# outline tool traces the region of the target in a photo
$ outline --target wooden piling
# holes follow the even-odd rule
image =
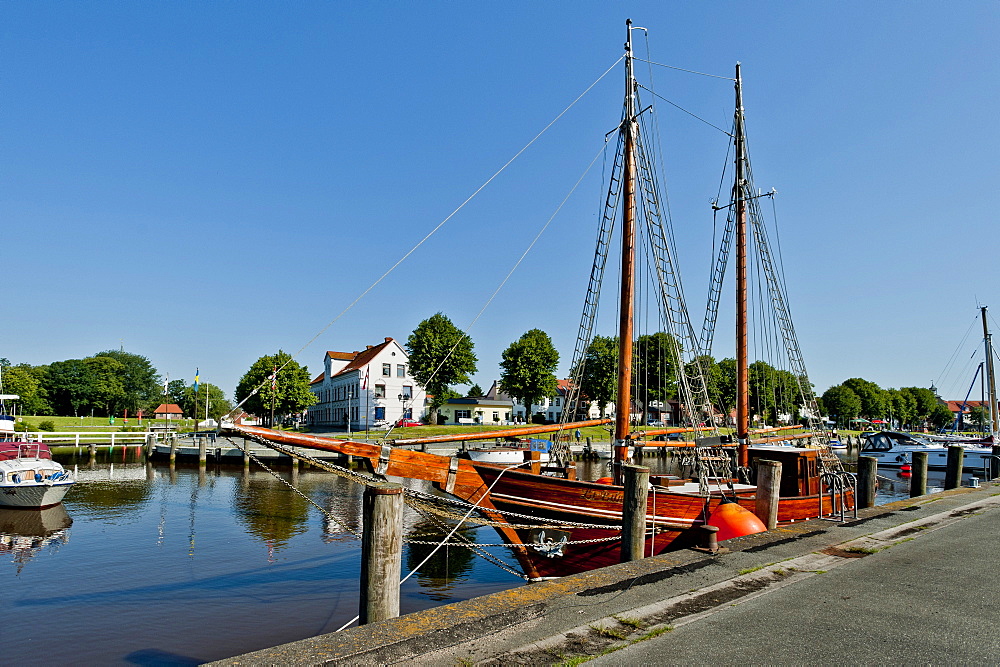
[[[638,560],[644,558],[645,530],[650,469],[647,467],[624,464],[621,466],[624,482],[623,511],[622,519],[623,523],[621,550],[621,558],[622,562]]]
[[[928,452],[915,451],[912,455],[911,460],[911,466],[910,497],[918,497],[926,494],[927,490]]]
[[[958,488],[961,484],[964,460],[964,447],[952,445],[948,447],[947,458],[947,463],[944,490]]]
[[[170,437],[169,463],[173,465],[176,461],[177,452],[176,454],[177,446],[176,438]]]
[[[1000,476],[1000,460],[996,459],[989,459],[990,463],[989,469],[990,471],[989,479],[995,479]],[[994,457],[1000,457],[1000,445],[993,445],[991,452]]]
[[[199,465],[207,465],[207,455],[206,438],[195,438],[198,442],[199,454]]]
[[[768,460],[758,460],[757,471],[757,488],[755,506],[755,514],[764,523],[768,530],[773,530],[777,525],[780,485],[782,464],[778,461]]]
[[[366,624],[397,617],[399,613],[399,586],[401,571],[403,486],[390,483],[378,483],[366,486],[363,498],[363,526],[359,624]]]
[[[858,474],[857,479],[858,483],[857,496],[856,500],[858,509],[863,509],[875,506],[875,498],[877,474],[877,459],[869,456],[859,456],[858,461]]]
[[[88,451],[90,458],[95,458],[96,456],[96,449],[97,449],[95,444],[91,444],[89,445],[88,446]]]

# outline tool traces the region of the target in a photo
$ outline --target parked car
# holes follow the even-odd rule
[[[660,427],[664,426],[663,422],[659,420],[651,420],[647,422],[647,426],[653,426]]]
[[[419,421],[414,420],[410,419],[402,418],[395,423],[395,427],[399,428],[402,427],[406,427],[419,426],[424,425]]]

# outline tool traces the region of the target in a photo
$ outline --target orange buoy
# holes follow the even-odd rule
[[[602,477],[595,480],[595,483],[601,484],[612,485],[613,483],[613,478],[611,477]]]
[[[907,464],[905,464],[900,467],[900,471],[906,472],[910,472],[912,468],[911,469],[911,465]]]
[[[707,525],[718,527],[717,540],[721,541],[736,537],[764,532],[767,530],[765,524],[755,515],[732,500],[724,499],[710,515]]]

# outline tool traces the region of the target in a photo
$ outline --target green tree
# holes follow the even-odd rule
[[[483,396],[483,389],[477,384],[473,384],[467,392],[466,397],[471,398],[478,398]]]
[[[54,362],[45,367],[42,384],[55,414],[79,416],[81,410],[90,406],[91,386],[91,381],[89,369],[82,359],[72,359]]]
[[[119,350],[107,350],[96,354],[95,357],[105,357],[117,360],[122,365],[121,380],[123,395],[119,408],[126,409],[134,415],[139,409],[148,409],[154,407],[160,403],[162,396],[162,383],[157,371],[148,358],[144,356]]]
[[[20,412],[25,414],[42,415],[51,413],[51,408],[46,400],[40,372],[28,364],[21,364],[4,368],[0,393],[19,395]]]
[[[891,419],[898,422],[901,427],[905,428],[913,424],[917,411],[917,405],[915,397],[910,392],[894,389],[886,389],[886,394],[890,412]]]
[[[938,398],[932,390],[926,388],[914,387],[903,387],[899,391],[903,393],[908,394],[914,399],[915,405],[915,411],[914,420],[921,422],[926,421],[934,411],[939,402]]]
[[[841,427],[849,427],[851,420],[858,418],[861,412],[861,400],[853,390],[843,385],[836,385],[827,389],[821,397],[821,403],[828,417],[832,419]]]
[[[161,400],[181,406],[184,402],[189,388],[185,379],[170,380],[168,384],[167,396],[164,400],[161,393]]]
[[[635,379],[638,390],[638,400],[645,406],[651,401],[662,401],[676,397],[677,393],[678,345],[672,336],[662,331],[651,334],[646,334],[638,336],[635,346]]]
[[[954,421],[954,414],[950,411],[946,405],[942,403],[938,403],[932,411],[927,420],[937,429],[950,424]]]
[[[445,393],[452,384],[466,384],[470,382],[470,375],[477,371],[477,358],[473,352],[473,341],[454,325],[448,317],[439,312],[419,324],[407,339],[406,346],[409,358],[410,373],[425,389],[430,398],[431,423],[436,423],[438,409],[445,401]]]
[[[717,392],[714,396],[710,394],[713,399],[727,415],[735,409],[737,401],[737,362],[735,358],[724,358],[715,365],[718,371],[718,377]]]
[[[583,397],[597,402],[601,417],[604,418],[607,405],[616,400],[617,392],[618,360],[619,348],[618,338],[598,335],[594,335],[585,353],[583,371],[580,381],[580,391]]]
[[[205,418],[207,401],[208,418],[218,421],[232,410],[232,403],[226,398],[222,389],[212,383],[200,382],[197,391],[191,386],[185,386],[179,403],[185,415],[189,415],[200,421]]]
[[[298,413],[316,402],[316,397],[309,389],[311,379],[307,367],[301,366],[284,351],[279,350],[275,355],[261,356],[241,378],[236,389],[237,403],[246,399],[242,409],[261,417],[266,416],[270,419],[271,411],[277,417]],[[280,369],[275,376],[274,369]]]
[[[545,397],[555,395],[559,383],[554,373],[558,367],[559,355],[547,334],[539,329],[532,329],[524,334],[502,353],[500,384],[508,395],[521,399],[526,411],[526,421],[530,422],[530,406]]]
[[[968,423],[976,426],[977,429],[983,432],[988,431],[986,426],[989,421],[988,404],[987,405],[981,406],[975,406],[970,409]]]
[[[886,393],[876,383],[859,378],[852,378],[842,382],[843,386],[850,388],[858,397],[861,402],[861,416],[870,419],[887,417],[888,405]]]
[[[87,369],[89,381],[89,397],[92,406],[101,408],[108,415],[114,415],[125,400],[124,384],[122,379],[124,367],[122,363],[111,357],[98,356],[84,359],[83,362]]]

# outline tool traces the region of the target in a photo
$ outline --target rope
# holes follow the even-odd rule
[[[633,57],[634,60],[666,68],[684,72],[708,77],[713,78],[717,78],[731,81],[735,81],[734,77],[710,74],[669,65]]]
[[[429,232],[358,296],[335,317],[303,345],[283,364],[275,371],[274,375],[281,371],[358,303],[438,231],[530,147],[571,109],[581,99],[621,62],[625,56],[621,56],[527,143]],[[272,379],[269,377],[255,388],[250,394],[237,404],[229,414],[231,418],[237,417],[237,412],[247,400],[265,386]]]

